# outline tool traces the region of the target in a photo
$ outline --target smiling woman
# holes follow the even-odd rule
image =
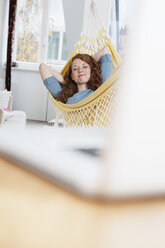
[[[59,73],[51,68],[50,66],[42,64],[40,66],[40,73],[44,83],[46,87],[51,93],[54,97],[64,103],[73,104],[77,103],[81,101],[90,95],[109,78],[113,70],[112,57],[109,48],[105,47],[93,56],[86,54],[78,54],[73,57],[71,62],[64,76],[64,77]]]
[[[89,82],[91,75],[91,70],[90,65],[86,62],[82,60],[79,58],[75,58],[72,63],[72,68],[71,77],[73,81],[77,84],[78,92],[83,90],[87,89],[87,83]]]

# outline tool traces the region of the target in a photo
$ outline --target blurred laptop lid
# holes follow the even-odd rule
[[[125,63],[123,66],[123,75],[121,79],[121,91],[118,116],[114,124],[113,135],[113,140],[109,141],[109,147],[111,145],[111,152],[107,151],[107,167],[109,171],[107,175],[109,179],[106,187],[108,192],[111,189],[114,195],[121,195],[122,192],[131,195],[151,195],[156,193],[165,194],[165,102],[165,74],[164,69],[165,47],[165,34],[164,29],[165,17],[164,12],[165,4],[163,0],[156,0],[146,1],[138,1],[140,11],[137,17],[135,27],[132,31],[128,44],[129,49],[126,54]]]
[[[11,129],[0,129],[0,154],[17,163],[21,166],[38,173],[48,179],[84,195],[89,196],[98,196],[103,173],[104,169],[102,165],[102,157],[100,153],[105,149],[105,142],[107,130],[91,128],[86,129],[70,128],[62,128],[47,127],[43,128],[28,128],[19,130],[19,128]]]

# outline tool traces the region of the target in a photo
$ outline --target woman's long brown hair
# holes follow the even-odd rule
[[[87,88],[95,91],[102,83],[101,68],[100,64],[91,56],[87,54],[77,54],[73,57],[68,69],[65,74],[64,77],[65,84],[61,85],[62,86],[62,90],[58,98],[56,99],[64,103],[66,103],[69,97],[73,96],[74,94],[78,92],[77,84],[72,80],[71,76],[72,68],[72,64],[75,58],[76,60],[76,58],[80,59],[85,62],[88,63],[91,69],[91,74],[89,82],[87,84]]]

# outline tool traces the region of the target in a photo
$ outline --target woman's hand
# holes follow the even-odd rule
[[[103,47],[102,49],[97,52],[97,53],[93,55],[93,57],[98,63],[100,59],[103,55],[107,54],[111,54],[110,49],[107,47]]]
[[[41,63],[39,67],[40,75],[41,73],[42,80],[46,80],[44,79],[48,78],[52,76],[54,76],[59,83],[64,84],[64,79],[62,75],[51,67],[43,63]]]

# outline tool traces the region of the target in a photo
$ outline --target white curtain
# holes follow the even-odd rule
[[[128,29],[129,30],[133,29],[135,17],[135,15],[137,8],[136,9],[137,0],[109,0],[110,2],[110,19],[109,32],[111,40],[115,47],[123,58],[124,54],[126,43],[128,33]]]
[[[109,30],[110,38],[116,49],[117,49],[117,29],[116,14],[116,7],[115,0],[110,0],[110,21]]]

